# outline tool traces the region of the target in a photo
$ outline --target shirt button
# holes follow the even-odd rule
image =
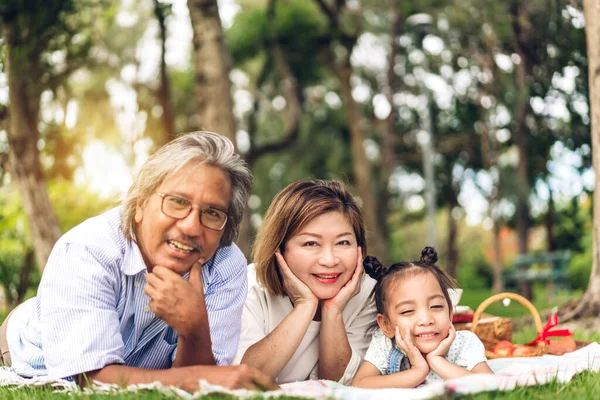
[[[149,305],[146,305],[143,310],[145,311],[143,312],[149,312],[150,310],[150,309]]]
[[[141,284],[140,283],[139,281],[135,281],[134,284],[135,287],[137,287]]]

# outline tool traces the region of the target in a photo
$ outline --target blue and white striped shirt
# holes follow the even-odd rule
[[[44,375],[59,378],[70,378],[80,373],[99,369],[110,364],[122,364],[141,368],[162,369],[171,367],[175,356],[178,335],[150,310],[148,296],[143,292],[147,271],[138,246],[125,238],[120,228],[120,208],[118,207],[85,221],[62,236],[53,248],[45,269],[36,297],[25,302],[12,314],[7,326],[7,339],[14,369],[19,375],[28,377]],[[214,356],[218,365],[230,364],[236,352],[240,333],[241,314],[247,291],[246,259],[235,244],[218,249],[212,259],[201,269]]]

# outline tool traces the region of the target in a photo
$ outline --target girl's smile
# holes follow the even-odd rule
[[[394,338],[395,327],[398,326],[401,333],[410,332],[411,340],[423,354],[427,354],[437,348],[441,341],[445,339],[448,335],[451,324],[451,312],[436,276],[429,272],[418,272],[413,275],[406,276],[389,285],[389,294],[386,302],[385,315],[378,314],[378,323],[387,337]]]

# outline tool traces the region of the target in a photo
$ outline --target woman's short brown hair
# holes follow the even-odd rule
[[[346,217],[353,228],[358,244],[362,249],[362,254],[365,255],[367,250],[364,224],[361,211],[351,195],[341,182],[328,180],[302,180],[291,184],[278,193],[270,205],[259,230],[253,250],[253,260],[256,266],[257,281],[271,294],[278,295],[286,295],[281,274],[274,255],[278,249],[283,253],[286,242],[309,222],[316,217],[325,213],[335,211],[340,212]]]

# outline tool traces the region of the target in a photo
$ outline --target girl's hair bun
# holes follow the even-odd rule
[[[421,253],[420,263],[428,265],[434,265],[438,261],[438,257],[437,253],[433,247],[428,246],[423,249]]]
[[[372,256],[366,256],[363,261],[363,266],[366,273],[372,278],[378,281],[384,276],[387,271],[387,269],[376,257]]]

